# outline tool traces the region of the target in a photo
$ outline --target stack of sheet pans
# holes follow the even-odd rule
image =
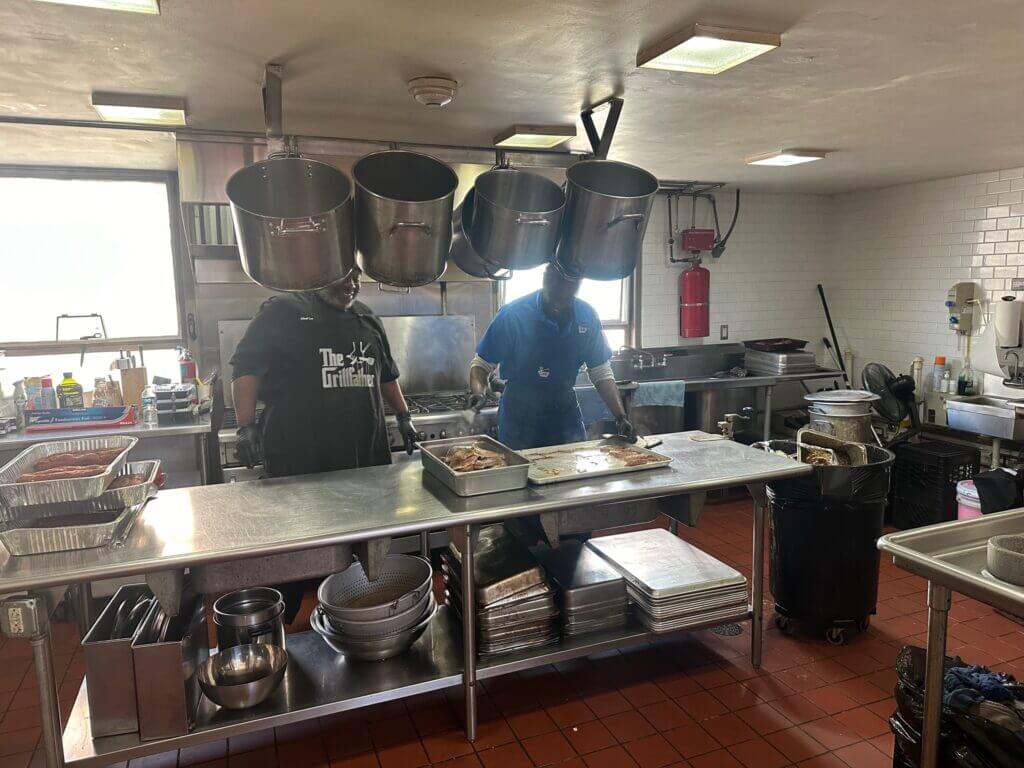
[[[765,352],[751,349],[747,349],[745,353],[745,367],[749,372],[775,375],[809,373],[815,372],[817,368],[816,358],[813,352],[805,351],[777,352]]]
[[[744,576],[734,569],[663,529],[653,529],[591,539],[586,545],[600,555],[619,571],[626,580],[628,595],[639,608],[638,616],[646,628],[653,632],[664,632],[733,619],[747,609],[747,582]]]
[[[475,599],[478,652],[484,656],[531,649],[555,643],[559,638],[557,609],[553,589],[547,581],[544,571],[528,549],[499,524],[482,527],[474,556]],[[448,550],[442,553],[442,573],[446,588],[446,602],[456,617],[462,620],[462,600],[461,555],[451,543]]]
[[[629,613],[626,583],[622,576],[601,557],[578,541],[568,540],[561,543],[556,550],[542,546],[531,549],[557,589],[561,612],[563,636],[567,638],[596,632],[622,628],[626,623]]]

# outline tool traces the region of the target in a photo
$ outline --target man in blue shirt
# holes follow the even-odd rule
[[[513,449],[540,447],[583,441],[586,437],[582,417],[573,387],[580,368],[585,364],[592,382],[615,419],[618,435],[635,440],[635,432],[626,417],[609,362],[612,354],[604,337],[599,318],[593,307],[576,297],[580,282],[568,279],[552,266],[548,266],[544,275],[543,288],[506,305],[499,310],[479,343],[470,368],[471,407],[479,409],[482,405],[489,375],[500,365],[500,377],[507,381],[499,404],[499,440]]]

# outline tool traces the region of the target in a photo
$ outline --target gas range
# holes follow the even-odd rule
[[[441,439],[472,434],[489,434],[496,437],[497,429],[497,400],[489,398],[486,406],[481,410],[472,427],[464,420],[463,413],[468,407],[467,402],[470,394],[463,392],[414,395],[407,395],[406,400],[414,424],[419,431],[419,440]],[[404,447],[397,428],[397,419],[386,406],[385,411],[385,421],[392,450],[399,450]]]

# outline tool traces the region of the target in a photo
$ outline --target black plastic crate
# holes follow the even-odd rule
[[[894,448],[896,456],[893,475],[892,523],[899,528],[908,529],[953,520],[956,516],[956,486],[959,481],[972,478],[980,469],[980,452],[977,448],[936,441],[923,441],[902,444]]]

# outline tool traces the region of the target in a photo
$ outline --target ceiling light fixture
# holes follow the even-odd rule
[[[782,37],[778,34],[712,26],[696,23],[640,51],[637,57],[637,66],[657,69],[716,75],[780,46]]]
[[[155,124],[184,126],[187,122],[186,113],[186,104],[184,99],[141,95],[132,95],[96,92],[92,94],[92,105],[102,119],[110,122]]]
[[[747,158],[746,163],[750,165],[773,166],[789,166],[807,163],[823,159],[827,153],[817,150],[785,149]]]
[[[37,0],[41,2],[56,4],[70,5],[114,11],[132,12],[155,15],[160,14],[159,0]]]
[[[494,137],[494,146],[501,147],[552,148],[573,139],[577,134],[575,125],[535,125],[517,124],[507,129]]]

